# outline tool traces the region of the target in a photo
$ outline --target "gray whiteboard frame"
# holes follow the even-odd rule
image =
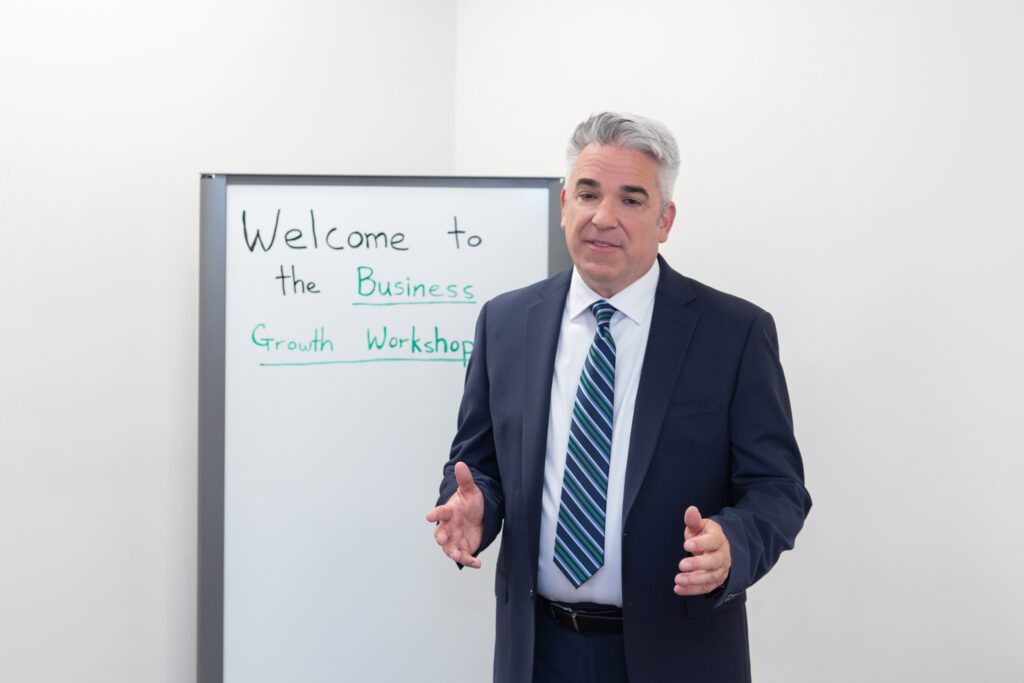
[[[225,481],[224,456],[225,408],[226,195],[229,185],[314,185],[491,188],[540,188],[549,190],[548,274],[553,274],[569,269],[571,262],[561,229],[560,178],[393,176],[301,176],[234,174],[202,174],[200,178],[200,299],[198,405],[198,546],[197,579],[197,683],[223,683],[224,605],[224,503]]]

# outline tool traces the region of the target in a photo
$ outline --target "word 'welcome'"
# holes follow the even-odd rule
[[[406,235],[402,232],[368,231],[351,231],[345,235],[340,235],[338,227],[330,227],[320,240],[317,231],[314,211],[310,209],[308,232],[303,228],[293,227],[286,230],[283,235],[283,244],[288,248],[297,250],[320,249],[322,244],[327,248],[337,252],[347,249],[408,251],[408,247],[404,245]],[[270,251],[277,241],[280,223],[281,210],[277,209],[272,230],[267,239],[265,231],[255,228],[251,240],[248,228],[247,212],[242,210],[243,239],[250,252],[254,252],[257,246],[264,252]]]

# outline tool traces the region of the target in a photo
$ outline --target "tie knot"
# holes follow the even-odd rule
[[[614,313],[617,309],[606,301],[599,300],[590,305],[590,309],[596,318],[599,328],[608,328],[612,317]]]

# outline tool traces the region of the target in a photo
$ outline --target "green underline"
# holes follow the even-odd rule
[[[473,305],[477,303],[476,301],[422,301],[420,302],[385,302],[381,303],[363,302],[353,302],[352,306],[392,306],[415,305],[442,305],[465,304]]]
[[[463,363],[463,360],[459,358],[416,358],[401,357],[397,358],[383,358],[367,359],[295,362],[259,363],[260,367],[293,366],[305,366],[339,364],[358,364],[388,362],[413,362],[428,363],[432,362]]]

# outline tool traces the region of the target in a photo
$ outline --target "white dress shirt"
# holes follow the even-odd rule
[[[659,265],[657,260],[647,273],[607,301],[617,309],[609,324],[616,347],[613,426],[607,497],[604,565],[579,588],[575,588],[553,561],[555,541],[572,412],[584,363],[597,329],[597,321],[588,307],[602,298],[589,287],[574,268],[563,313],[552,381],[539,544],[538,592],[550,600],[569,602],[589,602],[622,606],[621,571],[622,512],[627,458],[636,397],[649,333],[655,293],[659,275]]]

